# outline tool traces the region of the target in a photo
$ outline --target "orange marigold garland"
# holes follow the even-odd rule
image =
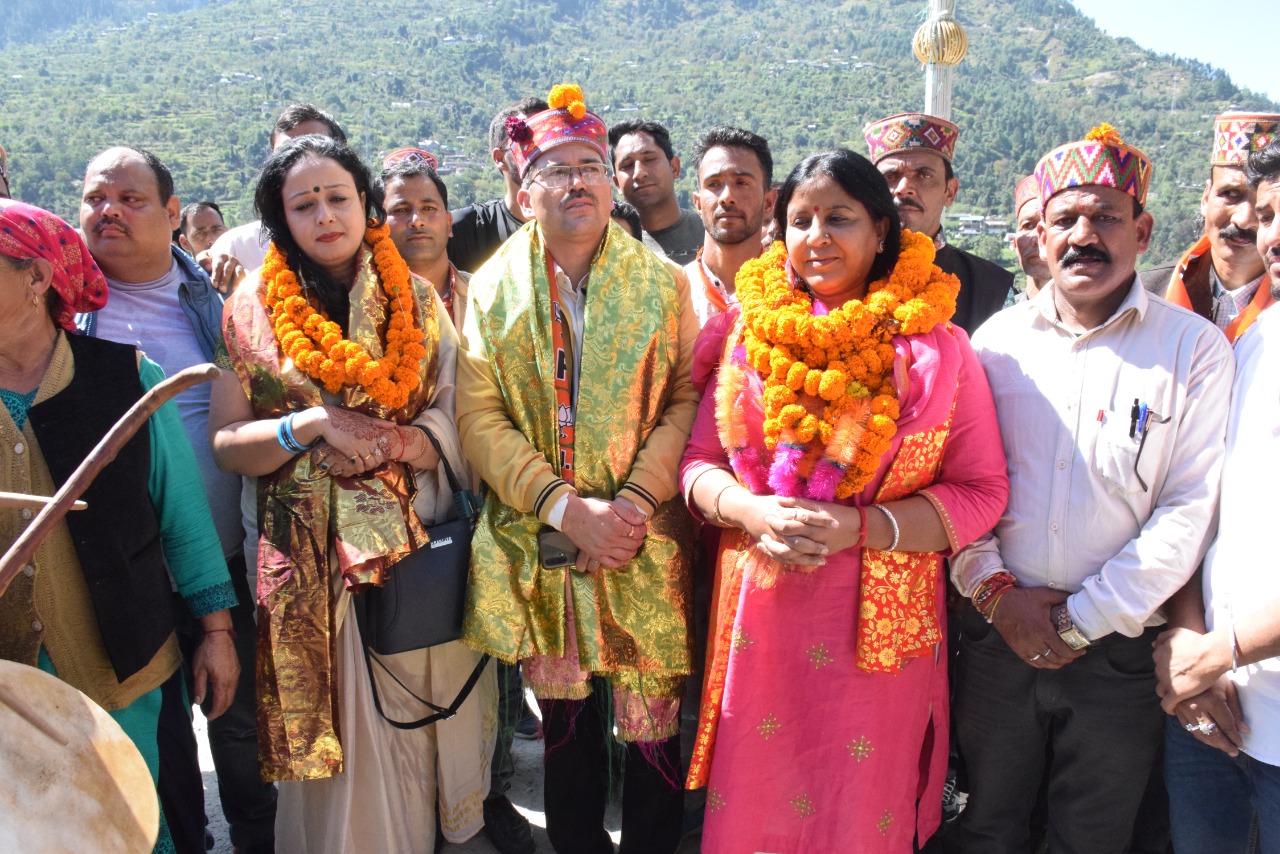
[[[865,300],[852,300],[828,313],[815,315],[813,301],[802,289],[792,288],[784,244],[778,242],[760,258],[747,263],[738,274],[736,292],[742,306],[744,348],[740,358],[764,379],[764,436],[767,450],[774,451],[767,483],[778,495],[801,496],[827,501],[860,493],[874,475],[895,434],[899,410],[894,375],[893,336],[925,333],[953,316],[959,280],[935,267],[933,242],[923,235],[903,230],[901,254],[889,278],[870,283]],[[757,460],[737,459],[730,448],[734,468],[763,465]]]
[[[362,346],[344,338],[339,325],[309,303],[297,278],[273,242],[270,247],[261,272],[267,284],[266,303],[278,343],[285,355],[309,376],[321,383],[332,394],[346,387],[361,386],[372,400],[392,410],[401,409],[420,383],[420,370],[427,353],[422,343],[424,334],[415,321],[410,270],[396,249],[386,225],[366,229],[365,242],[371,247],[377,279],[388,298],[388,321],[382,357],[376,360]]]

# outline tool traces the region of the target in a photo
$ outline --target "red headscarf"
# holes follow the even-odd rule
[[[61,307],[55,322],[67,331],[75,331],[74,317],[76,313],[96,311],[106,304],[108,293],[107,283],[79,234],[63,220],[48,211],[22,202],[0,199],[0,254],[19,260],[42,258],[50,262],[53,269],[53,287],[61,301]]]

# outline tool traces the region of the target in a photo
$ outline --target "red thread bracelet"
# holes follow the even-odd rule
[[[860,520],[860,530],[857,541],[855,542],[854,547],[861,550],[865,545],[867,538],[867,516],[865,508],[861,506],[856,506]]]
[[[216,633],[224,632],[228,633],[233,640],[237,639],[238,636],[236,632],[233,628],[218,628],[216,629],[204,630],[203,634],[206,636]]]

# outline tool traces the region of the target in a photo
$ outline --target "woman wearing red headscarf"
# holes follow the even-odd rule
[[[239,671],[227,608],[236,600],[203,491],[188,488],[200,475],[175,405],[166,402],[98,476],[83,496],[89,506],[61,521],[0,599],[0,656],[54,673],[106,709],[135,743],[155,778],[158,774],[157,722],[161,703],[160,686],[178,669],[179,651],[173,628],[168,569],[205,635],[192,661],[196,703],[210,696],[209,718],[218,717],[231,703]],[[129,346],[73,334],[75,313],[100,309],[107,300],[107,285],[79,235],[57,216],[24,203],[0,201],[0,412],[0,491],[52,496],[108,430],[163,375],[159,367]],[[29,524],[32,510],[0,508],[0,550],[7,549]],[[157,852],[174,848],[163,819]]]

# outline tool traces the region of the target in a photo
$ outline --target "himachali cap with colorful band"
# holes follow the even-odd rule
[[[959,134],[959,127],[944,119],[921,113],[908,113],[892,116],[864,126],[863,132],[868,148],[869,156],[873,163],[893,154],[916,150],[930,150],[939,154],[950,163],[953,159],[955,147]]]
[[[1036,201],[1038,208],[1040,203],[1038,187],[1035,174],[1024,177],[1019,181],[1015,188],[1015,201],[1014,214],[1016,218],[1023,207],[1028,201]]]
[[[560,145],[575,142],[586,143],[597,150],[603,161],[607,162],[607,131],[604,121],[586,108],[582,91],[576,84],[558,84],[552,88],[547,98],[549,109],[524,118],[513,116],[506,118],[505,128],[512,145],[510,150],[516,165],[519,179],[523,181],[531,165],[539,156]]]
[[[1145,204],[1151,176],[1151,161],[1143,152],[1124,143],[1113,126],[1104,123],[1089,132],[1084,140],[1061,145],[1044,156],[1036,166],[1035,175],[1042,205],[1058,192],[1075,187],[1089,185],[1112,187],[1129,194],[1140,204]]]
[[[1211,159],[1212,166],[1243,166],[1251,153],[1265,149],[1273,139],[1280,138],[1280,114],[1256,114],[1240,112],[1227,112],[1216,117],[1214,147]]]
[[[412,147],[403,147],[390,152],[384,157],[382,166],[384,170],[404,161],[421,162],[434,171],[438,166],[438,161],[435,155],[424,150]]]

